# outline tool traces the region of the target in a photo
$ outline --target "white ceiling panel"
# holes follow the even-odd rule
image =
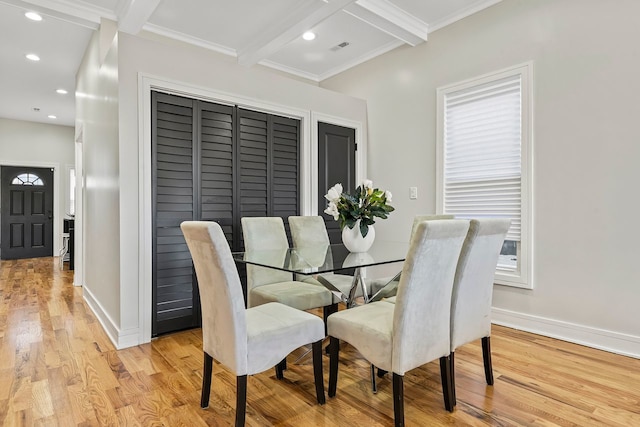
[[[163,0],[150,18],[149,23],[159,27],[172,30],[235,50],[241,49],[250,43],[256,35],[265,30],[270,24],[280,21],[297,9],[312,6],[312,10],[319,8],[324,4],[321,0],[272,0],[266,1],[244,0],[193,0],[189,1],[179,0]]]
[[[345,63],[349,63],[360,58],[368,58],[373,53],[384,47],[396,42],[395,38],[374,28],[351,15],[342,12],[337,13],[311,30],[317,35],[313,41],[307,41],[299,37],[275,54],[268,58],[267,65],[278,66],[274,64],[286,64],[292,71],[297,70],[301,75],[312,76],[323,76],[333,70],[341,68]],[[343,41],[350,44],[344,48],[334,49]],[[340,27],[340,31],[335,30]]]
[[[90,29],[53,18],[45,15],[39,23],[24,18],[25,9],[0,2],[0,91],[2,98],[0,105],[0,117],[69,125],[73,125],[75,118],[74,100],[75,76],[92,33]],[[29,53],[35,53],[42,59],[37,62],[28,61],[24,56]],[[68,92],[67,96],[55,93],[57,88],[65,88]],[[57,119],[53,120],[46,118],[51,114],[56,115]],[[33,107],[40,108],[39,112],[33,111]]]

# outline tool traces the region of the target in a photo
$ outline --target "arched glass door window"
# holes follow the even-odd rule
[[[32,173],[24,173],[14,177],[11,183],[13,185],[36,186],[44,186],[44,182],[39,176]]]

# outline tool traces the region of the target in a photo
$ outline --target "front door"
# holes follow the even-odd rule
[[[17,259],[53,256],[53,169],[41,168],[2,166],[0,170],[0,190],[1,194],[0,215],[1,259]]]
[[[331,243],[341,243],[341,232],[338,222],[331,216],[323,212],[326,208],[328,203],[324,196],[331,187],[338,183],[342,184],[344,192],[353,194],[355,190],[355,160],[356,152],[355,129],[319,122],[318,127],[318,213],[324,218],[329,238]]]

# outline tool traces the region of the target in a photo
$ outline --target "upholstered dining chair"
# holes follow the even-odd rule
[[[294,248],[300,248],[313,247],[322,248],[328,248],[330,242],[323,217],[317,216],[289,216],[288,221]],[[353,280],[353,276],[333,273],[330,273],[321,275],[344,294],[348,296]],[[310,283],[322,286],[322,284],[312,277],[303,278],[304,282]],[[361,296],[363,291],[359,288],[355,296]]]
[[[404,426],[403,380],[405,372],[439,358],[445,407],[450,411],[454,410],[449,356],[450,352],[450,313],[453,282],[460,251],[469,227],[469,220],[450,220],[424,222],[419,224],[413,237],[404,265],[398,288],[396,304],[380,301],[332,314],[328,319],[328,331],[330,338],[330,358],[329,397],[336,396],[339,350],[339,341],[343,340],[351,344],[372,364],[393,373],[393,394],[395,426]]]
[[[247,290],[248,306],[253,307],[270,302],[279,302],[300,310],[307,310],[332,305],[332,294],[323,287],[295,280],[292,273],[247,264]],[[243,217],[241,221],[245,247],[246,251],[284,250],[289,247],[282,217]]]
[[[207,408],[209,403],[213,358],[237,375],[236,426],[243,426],[245,422],[247,386],[247,376],[262,372],[276,365],[294,349],[312,343],[316,396],[319,404],[325,404],[322,365],[322,341],[324,337],[324,325],[321,319],[315,315],[273,302],[246,309],[239,276],[226,239],[220,226],[216,222],[187,221],[180,224],[192,257],[198,281],[202,310],[202,322],[204,361],[204,369],[201,399],[201,408]]]
[[[390,302],[394,302],[395,300],[394,292],[397,287],[399,280],[399,274],[394,277],[385,277],[371,280],[370,285],[372,294],[374,294],[386,286],[387,286],[385,298],[387,297],[386,301]],[[414,218],[409,240],[411,241],[412,236],[414,235],[418,225],[422,222],[427,221],[437,220],[454,219],[454,215],[444,214],[437,215],[433,214],[426,215],[416,215]]]
[[[454,281],[451,305],[451,354],[450,359],[453,385],[453,403],[456,404],[455,387],[454,351],[460,346],[478,339],[482,339],[482,345],[485,375],[486,382],[489,386],[494,384],[490,346],[491,322],[491,308],[494,277],[500,252],[506,235],[510,226],[510,219],[480,219],[471,220],[469,230],[463,245],[457,267]]]

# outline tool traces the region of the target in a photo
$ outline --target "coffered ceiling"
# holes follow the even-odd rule
[[[318,82],[404,44],[412,46],[427,42],[429,33],[496,3],[501,0],[193,0],[0,0],[0,90],[2,94],[0,117],[31,121],[73,125],[75,75],[91,35],[103,18],[116,21],[120,31],[132,34],[147,31],[180,40],[235,57],[240,65],[250,67],[259,64]],[[43,19],[38,22],[27,19],[24,14],[29,11],[39,12]],[[307,31],[313,31],[315,40],[307,41],[300,36]],[[24,58],[29,53],[37,54],[41,61],[34,62]],[[66,89],[68,94],[57,94],[56,89]]]

